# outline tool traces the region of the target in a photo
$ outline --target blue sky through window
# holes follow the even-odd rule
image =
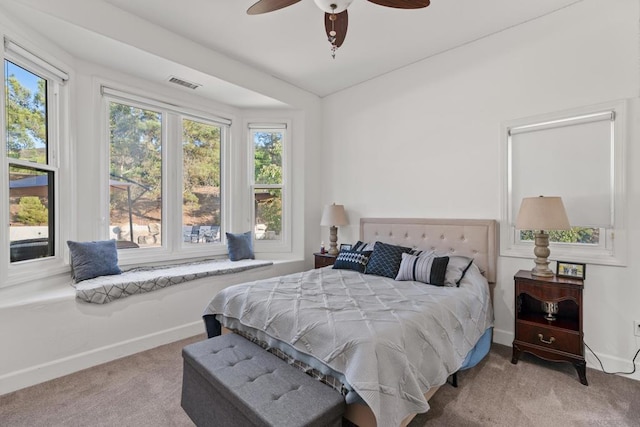
[[[38,90],[38,83],[46,80],[41,77],[5,59],[5,86],[10,76],[15,76],[21,86],[29,90],[31,99],[34,97]],[[34,142],[35,148],[46,148],[46,143],[44,143],[37,138],[32,138]],[[46,107],[44,106],[39,107],[44,111]]]
[[[38,87],[38,81],[43,79],[42,78],[28,71],[23,68],[16,65],[9,61],[5,61],[5,79],[12,75],[16,77],[22,86],[27,88],[33,94],[37,91]]]

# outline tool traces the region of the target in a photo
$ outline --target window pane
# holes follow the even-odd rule
[[[254,191],[255,215],[255,238],[261,240],[282,240],[282,189],[266,189],[256,188]]]
[[[10,261],[14,262],[45,257],[54,256],[53,227],[53,185],[53,172],[45,171],[11,165],[9,175],[10,227]]]
[[[283,147],[282,145],[283,135],[282,131],[254,131],[253,136],[254,146],[255,184],[282,184],[282,153]]]
[[[556,243],[568,243],[592,245],[598,245],[600,238],[600,228],[582,227],[572,227],[571,230],[565,230],[549,231],[549,241]],[[534,231],[530,230],[520,230],[520,239],[523,241],[534,241]]]
[[[8,157],[18,159],[30,161],[43,164],[47,164],[47,81],[40,77],[9,61],[5,61],[6,130],[7,148]]]
[[[162,118],[161,113],[112,102],[110,108],[110,236],[117,239],[119,248],[160,246],[162,239]]]
[[[220,165],[221,141],[221,127],[214,125],[183,119],[183,210],[182,214],[183,236],[183,242],[187,244],[198,244],[220,242],[221,194],[221,169]]]

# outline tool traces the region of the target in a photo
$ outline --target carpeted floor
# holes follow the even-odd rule
[[[572,365],[549,363],[525,354],[517,365],[510,364],[511,348],[494,344],[489,356],[473,369],[459,373],[459,388],[444,385],[430,401],[431,410],[425,414],[420,414],[411,422],[410,427],[432,426],[640,426],[640,382],[587,369],[587,378],[590,385],[586,387],[580,384]],[[0,426],[118,426],[194,426],[180,407],[180,396],[182,369],[181,350],[183,346],[205,338],[197,336],[131,356],[12,393],[0,397]]]

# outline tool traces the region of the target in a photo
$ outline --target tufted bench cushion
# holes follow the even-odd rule
[[[234,262],[229,260],[208,260],[192,263],[178,264],[170,266],[140,267],[129,270],[117,275],[100,276],[73,284],[76,290],[76,298],[89,303],[103,304],[132,295],[150,292],[185,282],[207,277],[236,273],[260,267],[273,265],[273,261],[243,260]]]
[[[184,365],[181,405],[197,426],[235,427],[240,426],[340,426],[345,405],[343,396],[329,387],[319,382],[258,346],[235,334],[227,334],[186,346],[182,351]]]

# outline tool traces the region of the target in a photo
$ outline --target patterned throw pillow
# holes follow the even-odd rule
[[[360,241],[357,242],[357,243],[352,246],[351,250],[358,251],[373,251],[374,247],[374,243],[368,243]]]
[[[346,250],[342,250],[338,255],[334,263],[333,268],[336,269],[344,269],[357,271],[364,274],[367,263],[372,252],[373,251],[362,251]]]
[[[449,262],[449,257],[437,257],[433,254],[419,256],[403,253],[401,263],[395,280],[402,281],[410,280],[438,286],[445,286],[445,276],[447,272],[447,266]]]
[[[368,274],[377,275],[392,278],[396,278],[402,258],[402,253],[409,253],[413,250],[410,248],[383,243],[379,241],[375,243],[373,252],[366,267],[365,273]]]
[[[107,240],[105,241],[77,242],[71,241],[66,241],[70,251],[70,260],[72,276],[75,283],[100,276],[113,275],[122,274],[118,264],[118,257],[116,244],[116,240]]]

